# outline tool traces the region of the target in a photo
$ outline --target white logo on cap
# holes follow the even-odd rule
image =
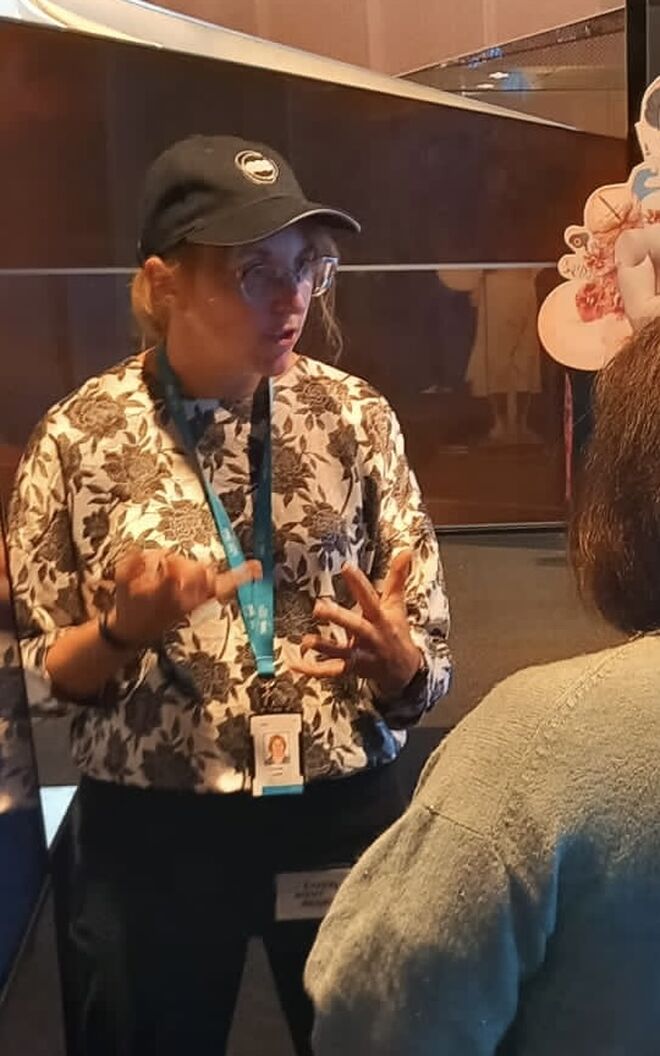
[[[279,169],[275,162],[258,151],[245,150],[238,153],[235,158],[235,164],[245,177],[258,184],[272,184],[278,179]]]

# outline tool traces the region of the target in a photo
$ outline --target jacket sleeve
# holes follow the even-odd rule
[[[30,440],[18,469],[8,515],[8,547],[9,567],[18,631],[30,705],[37,713],[56,714],[66,711],[66,703],[55,697],[46,668],[46,659],[49,649],[66,628],[86,619],[79,584],[76,550],[72,538],[64,475],[56,442],[42,422]]]
[[[449,606],[439,548],[434,527],[426,511],[418,483],[406,457],[403,435],[395,413],[380,396],[379,416],[371,415],[379,427],[379,448],[372,464],[370,487],[373,496],[370,503],[373,529],[373,561],[368,574],[377,589],[382,586],[394,553],[409,547],[414,553],[406,591],[406,599],[411,635],[424,657],[425,674],[397,699],[388,698],[383,710],[389,725],[404,727],[416,721],[449,691],[452,663],[447,641],[449,630]]]

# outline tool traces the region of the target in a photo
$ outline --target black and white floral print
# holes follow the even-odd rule
[[[273,383],[273,512],[276,565],[276,677],[266,694],[258,677],[239,607],[233,600],[207,621],[186,620],[167,634],[158,648],[143,652],[93,701],[71,706],[49,694],[45,658],[52,643],[71,624],[89,619],[111,606],[115,562],[133,546],[164,547],[224,569],[226,562],[195,468],[187,456],[141,355],[89,381],[48,413],[34,432],[21,463],[10,513],[10,566],[22,632],[23,661],[32,685],[39,683],[39,711],[72,709],[72,752],[82,771],[96,778],[145,786],[221,791],[251,788],[249,714],[271,710],[298,711],[303,715],[304,768],[309,780],[345,774],[388,761],[397,754],[404,736],[389,729],[368,684],[353,677],[334,682],[292,674],[303,635],[314,629],[313,606],[318,595],[351,605],[340,571],[345,561],[359,565],[378,589],[395,550],[410,545],[415,555],[408,591],[412,635],[426,657],[428,673],[419,710],[430,706],[447,691],[451,665],[447,647],[448,611],[436,539],[407,463],[398,422],[386,401],[363,381],[305,356]],[[251,547],[255,473],[266,427],[256,399],[233,406],[209,399],[184,401],[204,475],[223,499],[239,539]]]
[[[0,812],[7,812],[28,807],[35,807],[38,802],[38,790],[29,721],[26,704],[25,687],[14,636],[0,629]]]

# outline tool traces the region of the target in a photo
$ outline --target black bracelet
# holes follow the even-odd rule
[[[132,643],[125,640],[119,636],[109,627],[108,622],[110,613],[106,610],[98,619],[98,628],[101,639],[110,647],[114,650],[124,652],[133,651],[138,647]]]

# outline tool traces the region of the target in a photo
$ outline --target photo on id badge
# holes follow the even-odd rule
[[[300,751],[300,740],[302,729],[302,718],[300,714],[272,714],[254,715],[250,717],[250,726],[254,747],[254,770],[253,795],[292,793],[302,792],[303,784]]]
[[[290,760],[290,754],[288,742],[288,737],[283,733],[277,732],[264,736],[264,764],[267,766],[280,766],[288,764]]]

